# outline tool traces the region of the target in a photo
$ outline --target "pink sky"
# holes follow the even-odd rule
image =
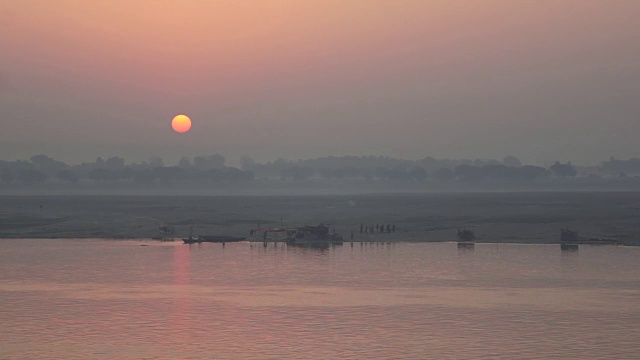
[[[415,159],[427,156],[455,158],[499,158],[511,154],[536,164],[557,160],[593,163],[613,155],[621,158],[640,156],[640,106],[637,99],[640,89],[639,1],[343,1],[69,1],[0,1],[0,124],[0,158],[8,160],[43,153],[72,162],[117,155],[133,161],[159,155],[173,162],[182,155],[221,153],[232,159],[246,154],[263,161],[282,157],[291,159],[330,155],[386,155]],[[172,133],[170,119],[180,112],[193,118],[193,131],[183,135]]]

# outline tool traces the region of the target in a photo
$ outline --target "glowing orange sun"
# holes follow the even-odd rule
[[[173,118],[173,119],[171,123],[173,130],[179,133],[184,133],[188,132],[191,128],[192,124],[191,120],[188,116],[184,115],[178,115]]]

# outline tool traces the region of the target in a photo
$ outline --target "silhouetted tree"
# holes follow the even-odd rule
[[[20,182],[29,184],[32,183],[40,183],[46,181],[49,177],[44,173],[40,171],[32,169],[27,169],[22,171],[18,174],[18,178]]]
[[[601,171],[607,174],[619,174],[620,172],[624,172],[628,174],[636,174],[640,173],[640,159],[636,158],[632,158],[627,160],[616,160],[615,158],[611,157],[609,161],[603,162],[601,166]]]
[[[427,157],[418,161],[417,162],[418,166],[422,167],[423,168],[427,171],[429,172],[433,172],[440,168],[441,166],[439,161],[432,157]]]
[[[296,165],[288,169],[286,169],[283,175],[285,177],[290,177],[295,181],[302,181],[308,178],[311,173],[312,175],[312,169],[303,168],[299,166]]]
[[[495,179],[505,179],[511,177],[511,175],[517,175],[517,172],[511,172],[511,168],[507,166],[503,165],[486,165],[482,167],[482,175],[484,178]]]
[[[95,164],[95,168],[102,169],[105,167],[105,162],[103,158],[102,157],[98,157],[96,160]]]
[[[89,173],[89,179],[90,179],[97,182],[112,181],[116,181],[120,178],[120,173],[115,171],[110,170],[103,168],[96,168]]]
[[[403,165],[397,165],[387,172],[387,178],[391,180],[407,180],[410,176],[406,169]]]
[[[193,166],[190,159],[184,156],[182,156],[178,164],[178,167],[184,169],[189,169],[193,167]]]
[[[254,159],[248,156],[242,156],[240,162],[242,171],[243,170],[254,170],[256,165],[256,163]]]
[[[187,173],[185,169],[178,167],[157,167],[152,170],[154,177],[164,183],[170,183],[178,181],[183,181],[187,179]]]
[[[218,182],[223,180],[224,178],[222,171],[218,169],[209,169],[211,170],[199,172],[196,176],[196,179],[203,181]]]
[[[225,160],[224,156],[218,154],[214,154],[206,157],[204,156],[196,156],[194,159],[194,166],[199,170],[203,171],[207,171],[213,169],[220,169],[224,168]]]
[[[477,182],[483,178],[483,173],[481,168],[476,166],[466,165],[459,165],[454,169],[455,174],[461,181],[470,182]]]
[[[135,172],[132,168],[127,166],[120,172],[120,179],[127,180],[131,180],[134,178],[134,174]]]
[[[510,155],[503,158],[503,164],[510,167],[519,167],[522,165],[520,160],[516,157]]]
[[[12,171],[8,170],[3,170],[0,176],[0,180],[3,182],[8,183],[15,181],[17,177],[16,176]]]
[[[549,176],[549,170],[545,168],[537,166],[530,165],[526,165],[519,168],[519,173],[521,178],[527,180],[532,180]]]
[[[565,177],[574,177],[578,174],[576,170],[569,161],[567,164],[562,164],[556,160],[555,164],[550,167],[550,168],[556,176]]]
[[[70,170],[62,170],[57,174],[57,178],[61,179],[62,180],[75,183],[79,181],[79,177],[75,173]]]
[[[375,170],[375,177],[379,179],[383,179],[384,180],[389,178],[389,170],[385,167],[376,167]]]
[[[418,181],[424,181],[427,177],[427,173],[425,169],[421,167],[415,167],[411,170],[410,174],[412,178]]]
[[[433,178],[438,181],[445,182],[451,181],[455,178],[455,174],[451,169],[444,167],[442,167],[434,172],[432,175]]]
[[[147,163],[149,167],[153,169],[153,168],[162,167],[164,166],[164,162],[161,157],[155,156],[151,156],[148,161]]]
[[[346,175],[344,168],[333,169],[332,176],[335,178],[340,179],[344,179]]]
[[[119,157],[111,157],[104,161],[103,167],[106,169],[114,171],[119,172],[123,170],[125,166],[125,162],[123,158]]]
[[[155,177],[152,169],[143,169],[141,170],[137,170],[133,172],[133,182],[140,185],[151,185],[155,183]]]
[[[224,180],[231,182],[240,182],[253,180],[253,173],[249,171],[243,171],[237,168],[233,167],[226,167],[222,174]]]
[[[44,173],[49,177],[55,175],[62,170],[67,169],[69,166],[63,162],[56,160],[45,155],[35,155],[30,158],[31,163],[33,164],[33,168]]]

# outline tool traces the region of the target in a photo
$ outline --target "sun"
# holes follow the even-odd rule
[[[192,124],[191,120],[188,116],[180,114],[174,117],[171,123],[173,130],[179,133],[184,133],[188,132],[191,128]]]

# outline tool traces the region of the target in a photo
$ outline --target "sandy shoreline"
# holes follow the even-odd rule
[[[258,226],[296,226],[322,223],[329,224],[348,241],[353,230],[355,241],[456,241],[456,229],[463,227],[473,228],[477,237],[476,242],[497,243],[559,243],[559,231],[563,226],[579,230],[582,237],[611,239],[623,245],[640,245],[640,193],[601,193],[495,193],[388,195],[202,197],[192,196],[0,196],[0,238],[98,238],[149,239],[164,236],[158,229],[163,225],[175,226],[175,238],[186,237],[191,226],[196,234],[249,236],[249,230]],[[360,234],[360,225],[373,226],[380,224],[395,224],[398,229],[393,234]]]

